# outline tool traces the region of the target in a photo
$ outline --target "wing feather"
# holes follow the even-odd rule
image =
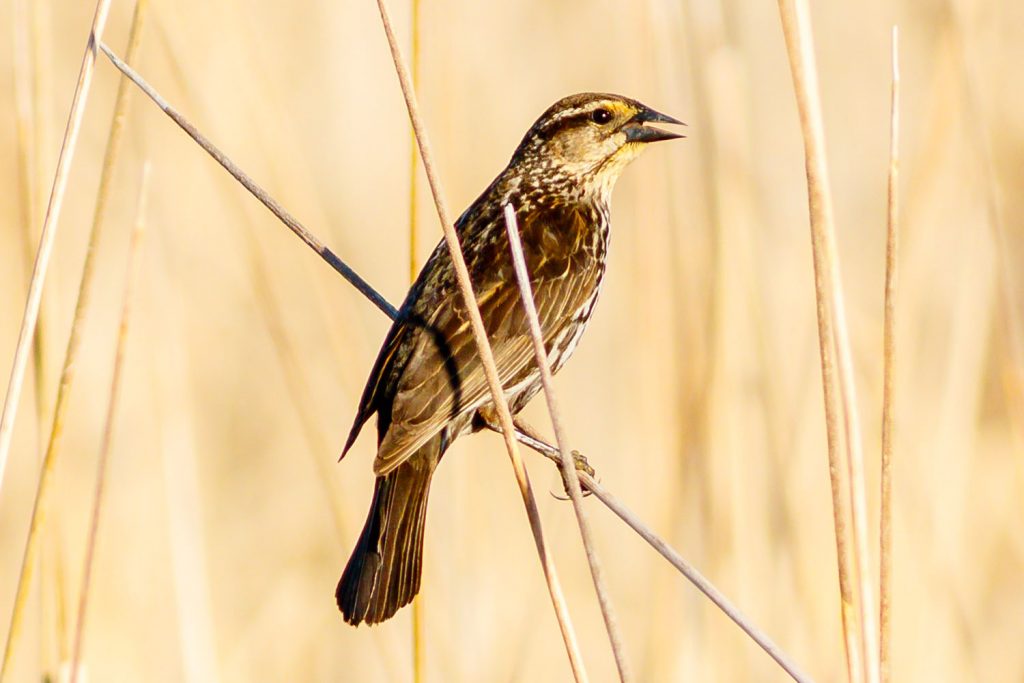
[[[370,414],[377,410],[380,444],[373,471],[380,477],[392,471],[453,420],[472,413],[490,401],[490,393],[470,325],[468,313],[455,284],[450,259],[441,244],[417,284],[420,288],[419,296],[410,294],[401,324],[396,323],[382,349],[366,389],[353,435]],[[573,207],[562,207],[556,212],[532,212],[520,221],[521,234],[546,348],[552,348],[598,285],[602,267],[585,251],[583,235],[589,224]],[[469,269],[502,385],[508,392],[535,373],[531,342],[506,239],[473,239],[473,235],[463,235]]]

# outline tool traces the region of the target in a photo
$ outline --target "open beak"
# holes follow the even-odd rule
[[[647,143],[686,137],[683,135],[643,125],[647,123],[662,123],[685,126],[686,124],[676,119],[644,106],[631,120],[624,125],[622,129],[629,142]]]

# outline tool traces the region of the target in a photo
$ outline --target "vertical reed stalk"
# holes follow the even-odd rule
[[[169,268],[167,254],[163,253],[163,273],[157,284],[159,315],[156,324],[159,343],[151,345],[153,357],[149,365],[154,398],[155,434],[163,484],[173,601],[176,618],[172,620],[180,654],[180,679],[184,683],[216,683],[220,680],[216,635],[212,611],[210,577],[206,569],[205,541],[207,532],[204,527],[194,427],[188,407],[193,403],[187,384],[190,368],[187,357],[188,347],[183,332],[184,304],[168,275]]]
[[[410,131],[409,170],[409,266],[410,283],[414,282],[418,273],[418,172],[418,154],[415,134]],[[423,592],[414,597],[412,605],[412,633],[413,679],[414,683],[423,683],[425,674],[425,656],[424,637]],[[421,52],[420,35],[420,18],[421,0],[411,0],[411,66],[412,86],[414,91],[419,89]]]
[[[419,268],[418,261],[418,197],[419,191],[418,172],[418,155],[416,138],[414,133],[410,132],[409,168],[410,180],[409,221],[409,264],[410,280],[414,281],[417,276]],[[420,18],[421,0],[411,0],[411,70],[412,86],[414,90],[419,90],[420,80],[421,45],[420,36]]]
[[[892,62],[890,125],[890,150],[887,195],[887,232],[885,266],[883,349],[883,387],[881,477],[879,616],[879,658],[881,683],[888,683],[891,676],[891,621],[892,531],[892,450],[894,395],[895,329],[895,299],[896,295],[899,206],[898,186],[899,172],[899,100],[900,88],[898,26],[892,27]]]
[[[120,391],[125,345],[130,319],[133,289],[139,274],[139,253],[145,220],[146,204],[150,173],[150,165],[147,161],[143,166],[137,199],[134,226],[131,236],[122,301],[121,314],[117,337],[109,398],[97,465],[94,494],[82,573],[71,661],[71,683],[78,683],[83,636],[100,520],[104,498],[106,478]]]
[[[37,117],[41,106],[38,100],[39,64],[33,49],[38,47],[39,36],[36,32],[40,24],[30,18],[28,0],[13,0],[11,26],[13,30],[12,50],[15,121],[19,219],[24,245],[24,255],[28,279],[35,256],[34,248],[38,241],[37,231],[39,216],[39,135]],[[49,422],[47,392],[48,367],[46,353],[46,317],[42,300],[32,347],[36,434],[35,448],[41,460],[46,428]],[[41,591],[39,600],[40,622],[46,635],[48,608],[45,592]],[[40,643],[41,671],[47,671],[49,667],[48,656],[49,644],[44,634]],[[38,571],[44,576],[48,567],[44,556],[40,557]],[[58,599],[58,622],[61,606],[62,592],[58,583],[55,593]]]
[[[624,683],[632,680],[631,670],[626,656],[620,627],[609,595],[602,568],[597,556],[590,524],[583,507],[583,500],[580,482],[573,457],[568,446],[568,439],[553,384],[553,378],[531,287],[519,234],[515,211],[509,203],[504,208],[504,216],[515,272],[533,343],[535,359],[540,373],[550,418],[555,432],[563,478],[573,506],[596,592],[620,679]]]
[[[863,453],[849,339],[846,323],[838,256],[835,243],[833,212],[809,9],[805,0],[778,0],[779,7],[796,96],[805,150],[821,363],[825,398],[826,423],[844,626],[849,678],[877,683],[879,677],[876,618],[870,572]],[[852,515],[853,548],[850,558],[844,539],[847,525],[841,485],[845,484]],[[840,417],[846,446],[846,475],[844,480],[838,446]]]
[[[56,234],[56,227],[62,206],[71,164],[74,155],[94,72],[97,45],[101,39],[111,0],[98,0],[81,65],[44,220],[16,348],[2,413],[0,417],[0,492],[2,492],[3,482],[30,346],[34,337],[43,289]],[[5,651],[4,666],[0,670],[1,681],[9,652]]]
[[[38,135],[36,121],[37,103],[33,97],[35,93],[33,71],[34,62],[32,56],[30,26],[35,26],[30,21],[27,0],[14,0],[12,16],[13,42],[13,68],[17,170],[20,219],[24,241],[26,267],[33,263],[35,257],[33,247],[38,238],[36,229],[38,218],[38,173],[39,157],[36,142]],[[33,372],[38,432],[38,440],[42,442],[47,416],[45,383],[47,372],[45,352],[45,331],[43,321],[40,316],[33,341]]]
[[[76,305],[61,375],[50,435],[37,486],[28,536],[25,547],[0,676],[0,683],[4,680],[20,630],[38,550],[40,533],[45,525],[49,492],[63,431],[64,420],[75,372],[78,353],[92,289],[96,248],[100,240],[113,173],[121,143],[131,88],[126,79],[121,79],[107,143],[91,230],[81,277]],[[82,68],[89,75],[84,86],[79,80],[79,88],[87,89],[91,76],[98,30],[102,28],[108,3],[101,0],[87,52],[88,69]],[[133,59],[137,52],[147,0],[138,0],[129,39],[128,58]],[[62,155],[61,160],[70,159],[81,118],[82,108],[73,103],[72,110],[79,113],[68,126],[75,129],[68,156]],[[58,184],[66,184],[66,169],[64,181],[55,180],[55,191],[51,198],[52,208]],[[56,217],[56,213],[51,207],[46,220],[53,226],[50,216]],[[46,224],[40,256],[46,248]],[[38,296],[32,317],[38,312]],[[58,161],[58,179],[62,175]],[[38,258],[36,272],[41,273]],[[49,246],[52,247],[52,228]],[[43,283],[40,275],[39,286]]]
[[[968,35],[969,25],[962,3],[948,2],[953,22],[956,52],[960,62],[963,89],[969,123],[967,127],[978,156],[984,181],[986,206],[995,255],[997,277],[1000,324],[1004,331],[1008,370],[1005,374],[1004,383],[1009,416],[1019,435],[1024,436],[1024,316],[1015,294],[1017,290],[1013,275],[1020,270],[1011,261],[1011,249],[1006,237],[1003,203],[998,174],[993,157],[991,137],[979,91],[979,72]]]
[[[474,293],[459,241],[450,217],[433,161],[433,156],[419,112],[410,76],[394,35],[384,0],[378,0],[377,4],[401,87],[444,235],[453,263],[459,287],[467,309],[477,347],[500,422],[505,443],[527,512],[539,556],[574,676],[577,681],[588,680],[555,566],[547,548],[534,495],[515,440],[513,420],[506,400]]]

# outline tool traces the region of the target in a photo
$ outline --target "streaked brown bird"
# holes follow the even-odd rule
[[[530,128],[505,169],[457,220],[456,227],[501,380],[513,414],[519,412],[541,387],[505,231],[502,207],[509,202],[515,209],[543,335],[553,371],[557,372],[572,354],[592,314],[603,279],[609,235],[611,190],[624,167],[650,143],[682,136],[645,125],[652,123],[682,124],[634,100],[613,94],[584,93],[567,97],[553,104]],[[378,448],[374,468],[376,483],[368,519],[336,589],[336,601],[348,624],[377,623],[390,618],[419,592],[427,499],[432,475],[446,450],[460,434],[494,423],[493,406],[449,253],[443,240],[435,249],[410,290],[384,342],[369,377],[342,458],[353,445],[364,422],[377,414]]]

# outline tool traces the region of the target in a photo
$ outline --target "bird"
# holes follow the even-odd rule
[[[572,355],[591,317],[604,277],[609,239],[612,188],[626,165],[651,143],[685,136],[648,125],[656,123],[686,125],[631,98],[608,93],[581,93],[562,98],[549,107],[528,130],[506,167],[454,223],[504,391],[513,415],[521,411],[541,387],[526,316],[515,277],[503,214],[506,203],[514,208],[551,371],[557,372]],[[429,257],[400,307],[371,370],[341,457],[348,453],[368,419],[376,414],[378,443],[374,464],[375,486],[368,517],[335,591],[336,602],[346,622],[353,625],[381,623],[411,602],[420,589],[427,502],[432,475],[456,437],[498,422],[450,255],[443,239]]]

